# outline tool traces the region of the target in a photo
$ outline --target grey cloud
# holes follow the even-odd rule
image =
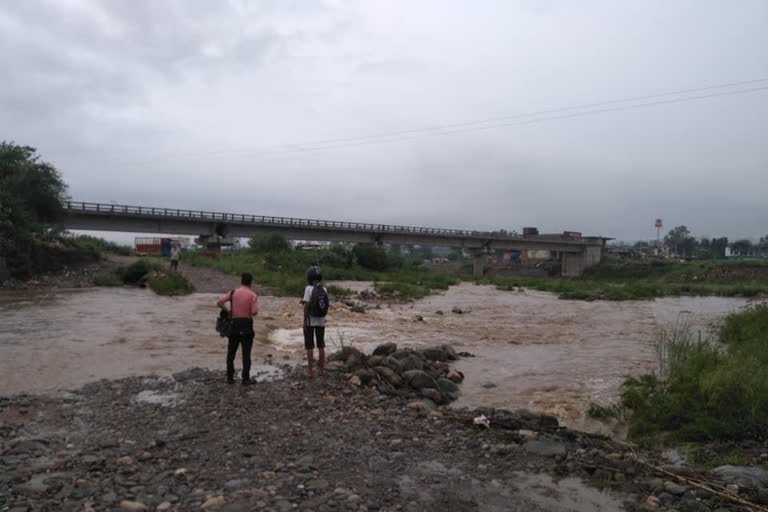
[[[548,231],[571,229],[628,239],[655,236],[651,221],[660,215],[668,225],[685,224],[700,235],[758,236],[768,232],[768,209],[764,202],[768,153],[764,140],[768,92],[536,123],[437,135],[412,133],[374,144],[361,136],[442,126],[560,107],[768,76],[768,5],[759,0],[728,4],[688,0],[672,3],[656,0],[631,4],[602,1],[490,1],[475,5],[460,1],[319,2],[289,1],[114,1],[81,0],[24,2],[20,0],[0,3],[0,68],[10,71],[0,84],[0,138],[33,145],[62,170],[74,196],[85,199],[271,214],[492,229],[537,225]],[[321,151],[306,151],[308,141],[341,140],[338,146]]]

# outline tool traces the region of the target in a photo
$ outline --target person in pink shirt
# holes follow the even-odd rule
[[[231,303],[230,313],[232,320],[232,326],[228,338],[228,346],[226,363],[227,375],[227,383],[234,384],[234,361],[238,347],[242,344],[242,384],[247,385],[251,383],[250,377],[251,357],[254,336],[253,323],[253,317],[259,313],[259,298],[251,289],[253,279],[251,274],[243,273],[241,277],[241,286],[223,295],[218,299],[217,304],[223,310],[227,309],[227,303]]]

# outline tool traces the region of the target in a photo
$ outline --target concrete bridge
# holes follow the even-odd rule
[[[64,225],[67,229],[172,234],[199,236],[201,244],[208,246],[220,246],[222,240],[278,233],[289,239],[304,240],[402,245],[406,244],[463,248],[470,250],[474,256],[474,273],[481,277],[485,256],[496,250],[547,251],[561,263],[561,274],[565,276],[579,276],[587,268],[601,261],[606,239],[602,237],[588,237],[568,238],[558,235],[516,235],[477,231],[320,220],[285,217],[251,215],[165,208],[69,201],[65,205],[66,214]]]

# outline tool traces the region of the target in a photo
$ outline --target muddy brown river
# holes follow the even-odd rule
[[[490,287],[463,283],[443,293],[404,305],[384,305],[365,314],[353,313],[341,304],[335,304],[329,315],[328,344],[331,350],[343,343],[368,351],[381,342],[394,341],[403,346],[420,347],[447,343],[476,357],[462,358],[456,365],[466,376],[458,406],[491,406],[515,409],[521,407],[554,414],[571,427],[604,431],[607,427],[588,420],[584,413],[590,402],[604,403],[617,398],[621,382],[628,376],[650,371],[657,366],[655,346],[659,330],[672,328],[677,322],[687,322],[706,337],[709,326],[724,314],[745,306],[745,299],[701,297],[664,298],[653,301],[609,302],[564,301],[549,293],[530,291],[500,291]],[[83,290],[0,293],[0,393],[53,392],[74,388],[88,381],[148,373],[165,374],[196,366],[224,369],[225,342],[212,330],[217,312],[214,294],[196,294],[180,298],[160,297],[147,290],[96,288]],[[270,353],[274,362],[298,362],[302,354],[301,311],[297,298],[262,297],[262,312],[256,320],[257,339],[254,348],[254,371],[268,374],[275,368],[262,363]]]

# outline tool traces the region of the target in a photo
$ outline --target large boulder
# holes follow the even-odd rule
[[[433,401],[434,402],[439,405],[444,404],[448,402],[447,398],[439,390],[432,388],[424,388],[420,390],[420,393],[423,397]]]
[[[442,345],[441,347],[444,351],[446,355],[448,360],[453,361],[458,360],[459,357],[455,350],[454,350],[452,346],[448,345]]]
[[[418,353],[413,351],[414,350],[406,349],[401,349],[403,350],[398,350],[392,353],[391,355],[396,358],[399,359],[403,359],[410,356],[415,355],[413,356],[418,356]]]
[[[444,393],[459,393],[459,388],[453,381],[443,378],[439,378],[437,382],[439,390]]]
[[[359,369],[354,373],[359,377],[362,384],[365,385],[369,385],[376,376],[376,374],[374,371],[367,369]]]
[[[370,356],[367,361],[369,366],[372,367],[378,366],[382,365],[383,362],[386,357],[384,356]]]
[[[758,467],[724,465],[714,468],[713,472],[725,480],[736,483],[743,486],[758,489],[768,489],[768,471]]]
[[[353,347],[346,346],[341,350],[330,355],[328,359],[330,361],[342,361],[346,363],[350,357],[355,357],[360,361],[364,359],[364,354],[359,350]]]
[[[421,390],[425,388],[437,388],[437,382],[430,375],[423,371],[419,370],[410,370],[404,372],[402,376],[410,386],[416,389]]]
[[[382,362],[381,366],[385,366],[393,370],[398,373],[402,373],[405,369],[403,363],[399,360],[391,356],[387,356]]]
[[[429,360],[438,361],[448,361],[448,355],[444,347],[433,347],[422,350],[424,357]]]
[[[396,387],[401,387],[404,383],[402,378],[395,371],[388,367],[382,366],[378,366],[374,368],[374,371],[380,375],[388,382],[392,385]]]
[[[373,356],[386,356],[395,353],[397,350],[397,344],[393,342],[389,342],[380,345],[375,348],[373,352]]]
[[[398,359],[401,363],[402,369],[403,371],[416,370],[422,370],[424,367],[424,363],[421,358],[420,358],[414,354],[407,354],[406,357]]]

